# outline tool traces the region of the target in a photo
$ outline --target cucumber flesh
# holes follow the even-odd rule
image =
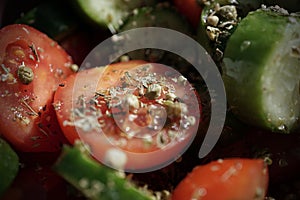
[[[299,92],[300,70],[300,62],[293,53],[293,48],[300,48],[300,36],[293,35],[296,33],[300,34],[300,24],[296,25],[292,24],[287,24],[285,32],[283,32],[284,37],[278,43],[273,53],[266,62],[267,63],[263,71],[262,84],[265,88],[264,94],[262,97],[264,112],[267,113],[267,119],[273,123],[276,129],[284,131],[287,130],[295,124],[298,119],[300,111],[300,97]]]
[[[0,137],[0,179],[1,177],[0,186],[0,197],[1,197],[9,186],[13,181],[19,169],[19,159],[17,155],[14,151],[9,145],[9,144],[2,139]]]
[[[249,13],[247,17],[242,20],[236,30],[230,38],[226,47],[223,62],[223,77],[229,104],[234,113],[238,115],[242,120],[250,124],[258,126],[278,132],[290,132],[296,127],[299,119],[300,109],[299,83],[300,79],[300,17],[289,15],[281,9],[277,8],[268,9],[261,9],[257,11]]]
[[[133,9],[144,6],[150,6],[155,4],[157,0],[74,0],[74,4],[81,13],[90,21],[104,28],[109,28],[113,32],[123,23],[123,19],[127,17],[131,13]]]

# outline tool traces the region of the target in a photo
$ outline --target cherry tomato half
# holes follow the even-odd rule
[[[93,156],[102,162],[111,166],[125,164],[126,171],[150,171],[164,166],[177,159],[189,145],[197,132],[200,119],[200,104],[199,99],[194,89],[183,76],[175,70],[161,64],[147,63],[143,61],[129,61],[81,71],[77,74],[68,78],[63,87],[58,88],[54,100],[58,119],[65,135],[71,143],[80,138],[90,146]]]
[[[66,141],[59,127],[52,104],[54,93],[61,82],[69,75],[73,73],[71,69],[72,63],[71,57],[55,42],[44,34],[33,28],[26,25],[16,24],[4,27],[0,31],[0,126],[0,132],[17,150],[37,152],[46,151],[50,152],[59,150],[62,143]]]

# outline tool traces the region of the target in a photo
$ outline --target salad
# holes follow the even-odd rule
[[[240,1],[230,0],[99,0],[47,1],[32,0],[26,1],[5,1],[0,28],[0,199],[97,199],[218,200],[234,199],[245,200],[300,199],[299,187],[300,181],[300,143],[299,126],[300,104],[299,84],[300,70],[300,9],[298,0],[285,1],[249,0]],[[209,74],[203,74],[192,64],[197,59],[216,68],[216,75],[222,82],[227,100],[222,102],[227,108],[223,118],[217,120],[223,131],[213,133],[216,140],[210,152],[203,156],[199,156],[199,147],[207,145],[207,133],[212,123],[215,103],[221,94],[213,93],[207,81]],[[151,37],[158,39],[154,32],[145,32],[142,38],[123,34],[149,27],[172,31],[158,37],[172,38],[172,32],[188,38],[201,48],[205,56],[199,57],[198,51],[190,51],[179,39],[171,42],[186,54],[182,54],[163,48],[136,48],[127,52],[120,51],[120,41],[130,46],[141,39],[146,43]],[[118,54],[115,58],[108,58],[111,49]],[[161,46],[168,40],[161,39]],[[109,41],[112,46],[104,46]]]

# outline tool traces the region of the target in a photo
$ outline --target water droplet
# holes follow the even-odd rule
[[[202,199],[202,197],[206,196],[207,192],[208,191],[204,188],[197,188],[194,192],[192,196],[192,199]]]
[[[251,41],[243,41],[243,42],[240,47],[241,51],[243,51],[247,49],[251,44]]]
[[[122,150],[115,148],[110,148],[112,149],[108,149],[105,153],[105,157],[104,159],[106,164],[107,164],[112,167],[116,169],[122,170],[126,164],[127,162],[127,156]]]
[[[283,124],[284,125],[280,125],[278,128],[278,130],[282,131],[287,130],[287,126]]]

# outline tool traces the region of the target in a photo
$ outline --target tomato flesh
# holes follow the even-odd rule
[[[61,82],[69,75],[73,73],[71,69],[72,61],[71,57],[55,42],[42,33],[31,27],[25,25],[15,24],[4,27],[0,31],[0,74],[1,78],[0,87],[0,133],[17,149],[22,151],[37,152],[43,151],[48,152],[59,150],[62,143],[66,141],[59,127],[52,104],[54,93]],[[22,66],[31,72],[20,74],[19,70]],[[27,77],[31,75],[31,80]],[[29,80],[29,82],[24,82],[24,80]]]

